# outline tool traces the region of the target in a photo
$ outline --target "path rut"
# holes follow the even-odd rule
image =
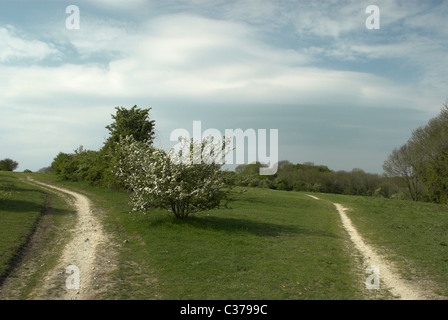
[[[28,178],[30,182],[41,186],[51,191],[61,192],[70,196],[74,199],[74,203],[77,214],[77,222],[69,243],[65,246],[58,263],[56,267],[47,274],[44,281],[45,285],[40,287],[38,292],[34,293],[37,299],[46,299],[50,298],[60,300],[86,300],[92,298],[94,294],[93,283],[94,283],[95,263],[98,253],[98,245],[108,241],[101,224],[92,212],[90,200],[84,195],[59,187],[37,181],[31,178]],[[77,276],[72,272],[76,267],[79,271],[79,289],[74,281],[67,284],[67,278],[74,278]]]
[[[381,283],[380,287],[385,286],[396,298],[403,300],[425,300],[429,298],[427,294],[421,291],[420,288],[415,285],[411,282],[400,277],[396,271],[396,268],[381,255],[380,255],[376,249],[366,243],[355,227],[353,225],[346,213],[347,208],[343,207],[341,204],[333,203],[339,214],[344,228],[348,233],[352,242],[356,248],[361,254],[366,267],[373,266],[377,267],[379,271],[379,278]],[[318,197],[310,195],[306,195],[314,199],[320,200]]]

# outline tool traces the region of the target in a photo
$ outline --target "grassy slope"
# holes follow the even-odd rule
[[[17,255],[20,248],[24,246],[33,230],[44,206],[46,195],[44,192],[30,187],[17,179],[17,175],[0,171],[0,188],[11,193],[11,197],[0,202],[0,279],[4,276],[8,270],[11,262]]]
[[[3,280],[8,273],[12,271],[12,266],[22,258],[29,240],[37,229],[42,230],[33,240],[39,243],[33,249],[53,248],[56,250],[46,250],[48,254],[32,253],[31,261],[25,261],[28,263],[25,273],[22,269],[20,275],[11,274],[12,278],[17,278],[26,273],[26,277],[23,277],[14,283],[14,289],[7,292],[2,292],[2,298],[25,299],[43,275],[47,271],[56,263],[59,252],[57,248],[62,248],[64,242],[61,238],[60,229],[64,227],[71,227],[73,219],[66,214],[71,212],[63,200],[46,191],[22,181],[26,175],[16,173],[0,172],[0,188],[11,192],[11,198],[0,202],[0,280]],[[42,228],[37,228],[38,222]]]
[[[354,260],[347,248],[348,239],[331,204],[314,200],[300,193],[274,191],[265,189],[237,189],[230,209],[213,210],[182,221],[177,220],[160,211],[144,216],[129,216],[128,198],[125,194],[87,186],[81,183],[63,182],[66,186],[87,194],[97,206],[105,209],[108,213],[104,220],[106,229],[112,236],[118,248],[119,256],[111,288],[99,298],[106,299],[362,299],[367,294],[364,285],[365,278],[353,275],[360,270],[354,270]],[[45,176],[55,183],[61,183],[53,176]]]
[[[448,207],[444,205],[368,197],[347,196],[324,194],[318,194],[320,198],[340,203],[352,209],[346,213],[367,242],[377,247],[392,260],[396,263],[403,277],[407,279],[422,280],[429,280],[436,285],[435,293],[448,297]]]
[[[343,230],[337,214],[331,202],[337,202],[353,209],[347,213],[366,241],[380,248],[397,263],[402,273],[409,278],[427,279],[439,284],[437,293],[447,296],[448,271],[447,266],[447,206],[373,198],[320,194],[319,197],[329,201],[316,201],[301,193],[276,191],[264,189],[237,189],[230,209],[215,210],[192,217],[184,221],[177,220],[160,211],[144,216],[129,216],[128,198],[126,194],[88,186],[82,183],[61,182],[53,175],[32,175],[36,178],[63,185],[86,194],[92,199],[117,249],[116,267],[107,290],[103,290],[99,298],[108,299],[360,299],[368,297],[387,298],[383,293],[374,296],[364,288],[365,274],[354,266],[358,263],[349,248],[348,237]],[[36,201],[34,209],[40,208],[45,193],[23,184],[12,176],[2,173],[1,181],[20,190],[23,203],[15,207],[13,218],[17,228],[3,227],[0,235],[3,239],[0,244],[11,243],[19,244],[30,231],[38,215],[32,210],[25,214],[23,204]],[[15,237],[15,241],[4,241],[5,237]],[[8,215],[3,207],[3,220]]]

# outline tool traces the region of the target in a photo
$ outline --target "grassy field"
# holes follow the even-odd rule
[[[60,231],[62,227],[70,227],[73,219],[69,219],[67,214],[73,212],[67,206],[64,201],[53,194],[24,182],[25,175],[17,173],[0,172],[0,189],[9,195],[0,202],[0,284],[8,276],[12,278],[23,277],[14,283],[15,288],[9,292],[1,292],[0,297],[4,298],[25,299],[37,284],[43,274],[56,263],[59,252],[63,245],[63,236]],[[35,242],[33,249],[40,252],[30,252],[30,258],[34,261],[26,267],[26,276],[15,274],[13,268],[20,263],[26,250],[29,246],[30,238]],[[39,228],[39,234],[34,233]]]
[[[411,279],[428,280],[436,284],[436,293],[447,296],[447,234],[448,210],[447,206],[374,198],[319,194],[324,201],[316,201],[303,193],[276,191],[267,189],[235,188],[230,207],[198,214],[185,220],[177,220],[165,212],[155,211],[146,215],[129,215],[128,195],[80,183],[59,181],[56,176],[33,174],[34,178],[63,186],[87,195],[94,202],[94,212],[101,218],[117,254],[112,261],[116,266],[109,278],[106,290],[100,290],[99,299],[278,299],[286,300],[305,299],[387,299],[391,296],[383,290],[366,290],[365,285],[366,274],[332,203],[337,202],[351,208],[347,213],[366,241],[379,248],[399,266],[402,274]]]
[[[87,186],[81,183],[63,182],[62,185],[86,194],[94,201],[98,211],[106,211],[108,215],[103,215],[106,231],[111,234],[118,249],[117,267],[112,277],[111,287],[101,295],[101,299],[364,299],[373,295],[365,289],[365,277],[364,270],[359,269],[350,249],[348,236],[344,231],[334,207],[330,203],[318,202],[301,193],[275,191],[266,189],[236,188],[229,208],[210,211],[181,221],[169,216],[166,212],[156,211],[145,216],[129,214],[128,198],[125,194]],[[45,178],[58,184],[57,178],[50,175]],[[376,294],[383,298],[388,294]]]
[[[16,175],[4,172],[0,172],[0,190],[10,195],[0,202],[0,278],[4,277],[12,262],[16,257],[21,248],[26,244],[29,237],[33,231],[44,207],[47,200],[47,194],[20,181]]]

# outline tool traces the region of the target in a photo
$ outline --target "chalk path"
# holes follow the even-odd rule
[[[365,265],[364,269],[370,266],[376,267],[377,269],[380,281],[380,287],[385,286],[395,296],[402,300],[424,300],[428,299],[427,295],[422,292],[418,287],[411,282],[402,278],[394,271],[395,267],[382,256],[378,252],[375,248],[367,244],[354,226],[346,213],[347,208],[343,207],[341,204],[333,203],[337,210],[341,219],[344,228],[348,233],[352,242],[356,248],[361,253]],[[310,195],[306,195],[316,200],[320,200],[318,197]],[[369,274],[366,272],[366,279]],[[374,274],[372,268],[372,275]]]

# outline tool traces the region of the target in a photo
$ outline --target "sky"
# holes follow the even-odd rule
[[[50,165],[59,152],[71,153],[81,145],[87,150],[99,150],[108,136],[107,125],[111,123],[117,107],[152,108],[150,114],[156,122],[156,146],[167,150],[177,142],[170,141],[170,133],[180,128],[193,132],[193,121],[201,121],[202,129],[255,129],[278,129],[278,159],[296,163],[313,162],[337,171],[358,168],[374,173],[382,173],[382,164],[393,149],[404,144],[415,130],[437,115],[448,98],[448,29],[446,25],[448,1],[408,0],[404,1],[254,0],[172,0],[145,1],[141,0],[29,1],[0,1],[0,159],[11,158],[19,163],[18,171],[39,169]],[[373,12],[365,12],[371,4],[378,8],[379,20],[369,20]],[[73,11],[66,8],[74,4],[79,10],[79,21]],[[367,28],[366,20],[376,24],[377,28]]]

